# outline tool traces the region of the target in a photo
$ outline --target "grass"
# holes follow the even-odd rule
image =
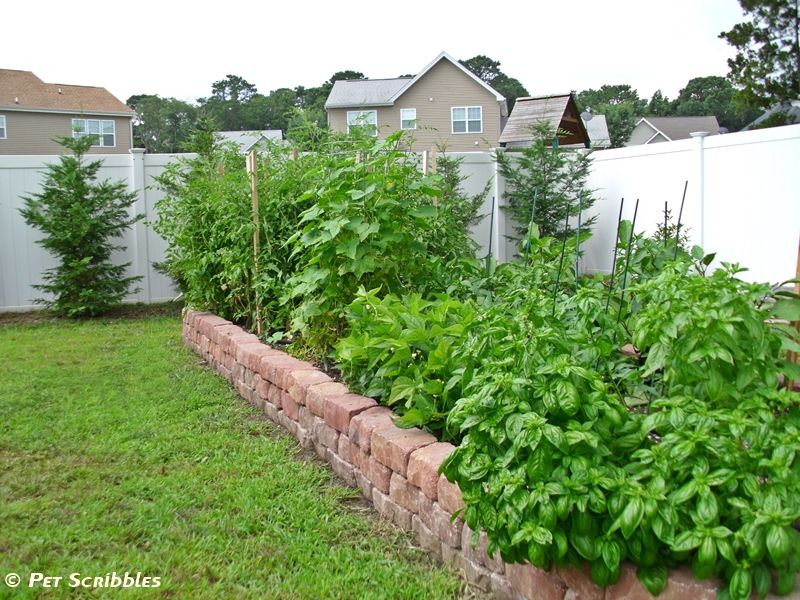
[[[113,571],[162,577],[159,589],[125,590],[125,598],[449,598],[471,593],[453,572],[432,566],[424,553],[411,545],[410,537],[377,517],[321,463],[300,449],[296,442],[243,401],[180,343],[180,320],[174,313],[73,322],[33,319],[0,323],[0,597],[50,596],[46,591],[25,589],[30,572],[66,576],[55,595],[104,597],[124,593],[120,590],[70,590],[68,575],[102,576]],[[19,573],[24,583],[15,592],[4,586],[1,579],[9,572]]]

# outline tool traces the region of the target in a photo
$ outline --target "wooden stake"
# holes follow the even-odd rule
[[[435,148],[434,147],[431,151],[430,160],[430,172],[432,173],[436,173],[437,171],[437,153]]]
[[[428,173],[429,161],[429,151],[427,150],[423,150],[422,159],[422,169],[423,175],[427,175]]]
[[[247,156],[247,171],[250,177],[252,205],[252,218],[254,227],[253,234],[253,269],[252,280],[254,285],[258,277],[258,262],[260,250],[260,226],[259,209],[258,186],[258,174],[257,170],[258,158],[257,150],[253,149]],[[263,328],[260,303],[257,299],[255,303],[256,323],[256,331],[259,336],[263,333]]]

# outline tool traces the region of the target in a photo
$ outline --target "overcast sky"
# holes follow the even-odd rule
[[[459,60],[482,54],[500,61],[503,72],[520,80],[533,96],[619,83],[631,84],[646,99],[659,87],[671,99],[694,76],[725,75],[732,48],[717,35],[744,19],[737,0],[663,0],[477,1],[407,0],[395,3],[363,0],[327,1],[308,0],[193,2],[178,0],[98,0],[46,1],[24,0],[4,3],[0,39],[0,68],[31,70],[46,82],[103,86],[124,101],[132,94],[146,93],[192,101],[210,94],[211,84],[231,73],[243,77],[265,94],[278,87],[318,86],[339,70],[354,69],[371,78],[393,77],[421,70],[443,49]]]

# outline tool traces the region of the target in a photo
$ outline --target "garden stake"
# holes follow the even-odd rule
[[[667,201],[665,201],[664,204],[664,246],[666,249],[667,243],[667,235],[668,221],[667,217],[668,205]]]
[[[632,240],[634,235],[636,219],[638,211],[639,200],[637,197],[628,243],[626,250],[626,259],[621,290],[620,303],[617,319],[617,325],[621,318],[624,296],[631,253],[631,248]]]
[[[607,315],[610,303],[610,299],[614,285],[614,279],[616,268],[616,264],[620,231],[620,227],[624,204],[624,198],[621,198],[619,210],[615,241],[613,257],[611,277],[610,281],[605,310],[605,314]]]
[[[258,155],[255,149],[247,155],[247,171],[250,177],[252,202],[252,220],[254,225],[253,236],[253,275],[252,275],[254,287],[257,285],[258,271],[258,260],[260,248],[259,215],[258,181],[257,168],[257,161]],[[255,300],[256,331],[259,336],[262,334],[263,325],[260,306],[260,302],[258,301],[257,294],[254,294]]]
[[[562,244],[562,248],[560,257],[559,268],[557,272],[557,276],[553,292],[553,301],[552,316],[556,315],[555,314],[556,298],[558,286],[560,282],[560,278],[562,270],[565,252],[567,236],[565,235]],[[569,213],[567,209],[566,214],[564,232],[566,232],[568,225]]]
[[[533,225],[538,194],[538,189],[534,190],[533,200],[530,218],[529,223],[528,236],[526,242],[526,249],[527,253],[526,260],[527,264],[530,264],[531,242],[530,238]]]
[[[682,215],[688,184],[688,180],[686,180],[685,183],[679,214],[677,222],[675,243],[675,247],[673,259],[674,261],[677,257],[677,255],[679,244],[679,235],[681,223]]]
[[[486,263],[487,277],[491,275],[490,269],[490,265],[492,258],[493,235],[494,221],[495,203],[496,199],[493,195],[492,202],[492,208],[490,218],[490,231],[488,252],[486,258]]]
[[[575,260],[576,282],[576,290],[578,289],[579,283],[579,275],[578,271],[579,265],[580,232],[581,228],[582,204],[582,197],[579,197],[579,208],[577,224],[576,237],[576,253]]]

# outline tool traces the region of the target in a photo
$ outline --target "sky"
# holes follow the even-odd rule
[[[72,0],[7,2],[2,11],[4,27],[0,39],[0,68],[29,70],[48,83],[103,86],[123,101],[133,94],[156,94],[192,102],[211,94],[211,84],[230,74],[241,76],[265,94],[279,87],[318,86],[339,70],[357,70],[374,79],[418,72],[443,50],[459,60],[482,54],[501,62],[501,71],[520,80],[531,95],[578,91],[607,84],[630,84],[646,99],[659,89],[672,100],[692,77],[727,74],[727,59],[733,56],[732,48],[717,35],[745,19],[737,0],[598,0],[544,1],[408,0],[396,3],[356,0],[339,2],[311,0],[189,2],[182,0]]]

